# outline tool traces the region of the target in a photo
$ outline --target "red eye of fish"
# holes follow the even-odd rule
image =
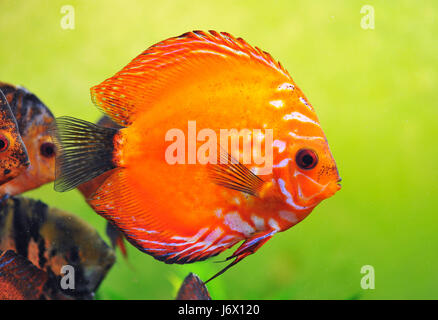
[[[318,159],[317,155],[313,150],[307,149],[302,149],[297,152],[296,157],[296,162],[300,169],[313,169],[316,165],[318,163]]]
[[[9,141],[5,136],[1,135],[0,136],[0,152],[3,152],[7,150],[9,146]]]
[[[40,150],[41,155],[47,158],[50,158],[54,156],[55,154],[55,147],[53,143],[46,142],[41,145]]]

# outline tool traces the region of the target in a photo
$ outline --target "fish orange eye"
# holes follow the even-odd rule
[[[46,142],[41,145],[40,150],[41,155],[47,158],[50,158],[54,156],[55,154],[55,147],[53,143]]]
[[[9,141],[5,136],[1,135],[0,136],[0,152],[3,152],[7,150],[9,146]]]
[[[317,155],[313,150],[307,149],[302,149],[297,152],[296,157],[296,162],[300,169],[313,169],[316,165],[318,163],[318,159]]]

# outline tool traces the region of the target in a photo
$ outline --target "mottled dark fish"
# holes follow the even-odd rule
[[[0,187],[0,196],[7,194],[10,195],[17,195],[29,190],[35,189],[42,185],[54,181],[55,163],[55,149],[48,130],[54,120],[54,116],[45,104],[35,95],[22,87],[0,82],[0,90],[2,90],[6,97],[17,122],[19,131],[27,150],[30,161],[30,167],[16,178]]]
[[[0,89],[0,185],[1,185],[20,175],[26,170],[29,165],[29,157],[24,143],[20,135],[17,123],[15,117],[14,117],[9,104],[3,92]]]
[[[38,268],[22,256],[11,250],[3,252],[0,249],[0,300],[37,300],[60,299],[66,299],[68,298],[58,291],[53,283],[49,279],[47,273]]]
[[[178,292],[176,300],[211,300],[208,290],[204,283],[196,274],[190,273],[184,280]]]
[[[75,291],[67,290],[63,293],[79,298],[91,298],[115,261],[115,253],[102,239],[93,227],[73,214],[54,208],[50,208],[42,202],[22,197],[12,197],[7,200],[0,209],[0,250],[13,250],[22,256],[28,259],[39,268],[48,273],[49,277],[59,284],[62,275],[61,270],[62,266],[69,265],[75,269]]]

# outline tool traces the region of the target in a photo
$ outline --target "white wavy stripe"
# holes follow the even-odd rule
[[[286,146],[286,142],[277,139],[273,141],[273,147],[277,147],[278,148],[278,152],[281,153],[285,150]]]
[[[315,180],[311,178],[297,170],[295,170],[294,175],[294,177],[298,177],[296,176],[300,175],[304,176],[307,179],[320,186],[323,187],[323,185],[322,185]]]
[[[299,99],[309,110],[313,111],[312,108],[308,102],[302,97],[299,98]]]
[[[293,86],[295,85],[286,82],[284,83],[283,83],[277,87],[277,90],[280,91],[293,91],[295,87]]]
[[[230,245],[236,242],[237,241],[235,236],[232,236],[229,235],[222,237],[214,246],[213,243],[218,240],[216,238],[214,241],[210,241],[206,242],[205,240],[198,243],[187,248],[182,251],[178,252],[174,252],[170,254],[170,256],[175,257],[179,256],[180,254],[195,248],[201,245],[203,245],[204,246],[190,253],[191,258],[189,258],[189,261],[192,260],[194,254],[201,251],[208,252],[212,251],[218,248]],[[232,241],[227,241],[230,240]]]
[[[200,248],[190,253],[191,256],[198,252],[203,251],[207,252],[209,247],[218,240],[223,233],[224,232],[221,228],[217,227],[214,231],[209,234],[204,240],[200,242],[200,245],[204,245]],[[188,250],[196,247],[199,245],[192,245],[192,246],[174,255],[176,256],[174,257],[178,256]]]
[[[180,256],[187,251],[189,251],[200,246],[204,245],[204,242],[200,241],[202,242],[198,242],[194,244],[193,244],[185,249],[180,251],[170,253],[168,256],[170,258],[174,258]]]
[[[213,251],[214,250],[220,247],[228,246],[237,242],[241,240],[238,239],[237,240],[235,236],[225,236],[216,244],[205,250],[205,252]]]
[[[296,120],[305,123],[310,123],[320,127],[319,123],[298,112],[297,113],[296,111],[289,114],[287,114],[282,118],[285,120]]]
[[[143,228],[132,228],[135,230],[147,233],[149,234],[154,233],[158,233],[157,231],[153,230],[147,230]]]
[[[326,185],[322,185],[306,175],[296,170],[295,169],[294,177],[301,175],[305,177],[307,179],[311,181],[311,182],[320,186],[320,190],[318,192],[306,197],[303,194],[300,186],[298,183],[298,193],[299,197],[305,201],[307,201],[320,194],[326,189],[329,184],[328,182]]]
[[[289,77],[289,75],[276,65],[273,61],[269,61],[267,60],[262,56],[252,51],[247,52],[254,58],[260,61],[266,65],[272,68],[273,68],[282,74],[287,77]],[[212,41],[207,38],[200,35],[197,35],[198,38],[210,43],[213,45],[229,51],[232,52],[237,55],[249,57],[247,53],[240,50],[237,50],[225,45],[216,43]],[[227,37],[221,34],[221,38],[222,37],[227,40],[230,41]],[[238,43],[232,42],[233,44],[237,44]]]
[[[311,208],[310,206],[306,207],[307,206],[300,206],[294,203],[294,201],[290,193],[286,190],[285,186],[285,182],[283,179],[279,178],[278,181],[278,183],[280,187],[281,192],[286,196],[286,203],[287,203],[294,208],[298,210],[305,210]]]
[[[276,108],[280,108],[283,107],[284,103],[282,100],[273,100],[269,102],[270,104]]]
[[[190,52],[195,53],[205,53],[209,54],[216,55],[220,56],[224,58],[229,58],[226,55],[216,52],[208,50],[204,50],[198,49],[200,50],[194,50]]]
[[[294,213],[289,211],[281,210],[280,212],[279,210],[279,215],[282,219],[292,223],[297,223],[299,220]]]
[[[182,255],[188,251],[190,251],[196,248],[201,247],[193,252],[190,252],[190,256],[192,256],[196,253],[201,251],[208,252],[220,247],[226,246],[231,244],[236,241],[236,237],[228,235],[220,238],[224,231],[221,228],[217,227],[214,231],[209,234],[203,241],[192,243],[183,243],[180,245],[188,244],[192,244],[183,250],[174,252],[169,252],[165,255],[170,258],[174,258]],[[153,251],[162,251],[167,249],[150,248],[146,250]],[[160,243],[167,246],[172,244]],[[216,242],[218,243],[212,246],[211,245]],[[221,241],[217,242],[218,238]],[[147,242],[152,242],[151,240]],[[154,243],[159,243],[155,241]],[[226,241],[231,240],[233,241]]]
[[[292,132],[289,132],[289,136],[290,135],[294,138],[298,140],[317,140],[319,139],[324,140],[324,138],[323,137],[313,136],[301,136],[296,134]]]
[[[282,162],[281,160],[279,164],[275,165],[273,165],[273,168],[281,168],[286,167],[289,161],[291,161],[293,160],[289,158],[285,158],[287,159],[283,159]]]
[[[264,219],[258,216],[252,214],[251,219],[255,226],[257,230],[261,230],[264,229],[265,225]]]
[[[273,229],[277,231],[281,229],[280,228],[277,221],[275,219],[271,218],[270,218],[268,222],[269,226]]]
[[[191,243],[196,242],[206,231],[207,233],[208,228],[203,228],[199,230],[197,234],[191,237],[187,237],[173,236],[172,239],[177,240],[187,241],[185,242],[187,243]]]
[[[247,236],[251,234],[255,231],[246,221],[242,220],[239,213],[236,211],[234,211],[229,213],[224,216],[224,224],[228,226],[231,230],[236,231],[243,234]]]

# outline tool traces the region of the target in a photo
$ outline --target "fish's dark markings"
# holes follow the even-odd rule
[[[68,261],[73,262],[71,263],[78,264],[80,262],[79,251],[77,246],[73,246],[72,248],[71,246],[69,253],[69,257]]]
[[[0,234],[6,234],[7,230],[5,230],[8,213],[8,207],[5,202],[8,200],[2,199],[2,204],[0,207]]]
[[[46,248],[45,246],[45,242],[43,238],[40,233],[41,228],[44,224],[47,219],[47,214],[48,206],[41,202],[42,201],[38,201],[34,203],[34,211],[37,214],[32,215],[31,223],[29,227],[31,236],[38,246],[38,263],[40,268],[44,268],[45,264],[47,263],[47,259],[45,257]]]
[[[49,258],[51,258],[57,255],[57,250],[56,248],[52,248],[49,253]]]
[[[26,213],[22,211],[21,203],[17,198],[12,198],[14,202],[13,221],[13,235],[16,251],[17,253],[26,258],[28,258],[28,248],[31,238],[29,227],[30,222],[28,220]]]
[[[4,172],[5,175],[9,174],[11,171],[10,169],[5,169]]]
[[[39,267],[43,267],[47,261],[44,255],[46,250],[44,240],[40,234],[40,229],[46,220],[48,207],[40,201],[36,201],[35,203],[31,203],[31,208],[27,207],[22,207],[23,201],[21,201],[17,198],[12,198],[14,202],[13,215],[13,232],[15,248],[19,254],[28,258],[30,241],[33,240],[38,246]],[[34,212],[36,214],[29,216],[29,210]],[[29,204],[29,202],[25,202],[25,204]]]
[[[45,257],[46,248],[45,246],[45,242],[43,238],[40,238],[38,241],[38,264],[40,268],[44,268],[45,264],[47,263],[47,259]]]
[[[4,92],[6,92],[5,96],[8,96],[8,100],[12,111],[17,121],[19,131],[21,135],[26,135],[27,130],[37,124],[38,118],[41,114],[46,114],[50,118],[54,118],[54,117],[49,108],[35,95],[23,87],[17,87],[4,83],[0,83],[0,89]]]
[[[48,280],[46,283],[44,288],[46,292],[54,293],[55,292],[63,292],[62,288],[60,286],[60,277],[56,276],[50,266],[46,266],[45,270],[48,276]]]
[[[337,175],[337,167],[335,166],[329,166],[323,165],[318,172],[317,177],[317,181],[319,182],[322,176],[329,175],[336,173]]]

